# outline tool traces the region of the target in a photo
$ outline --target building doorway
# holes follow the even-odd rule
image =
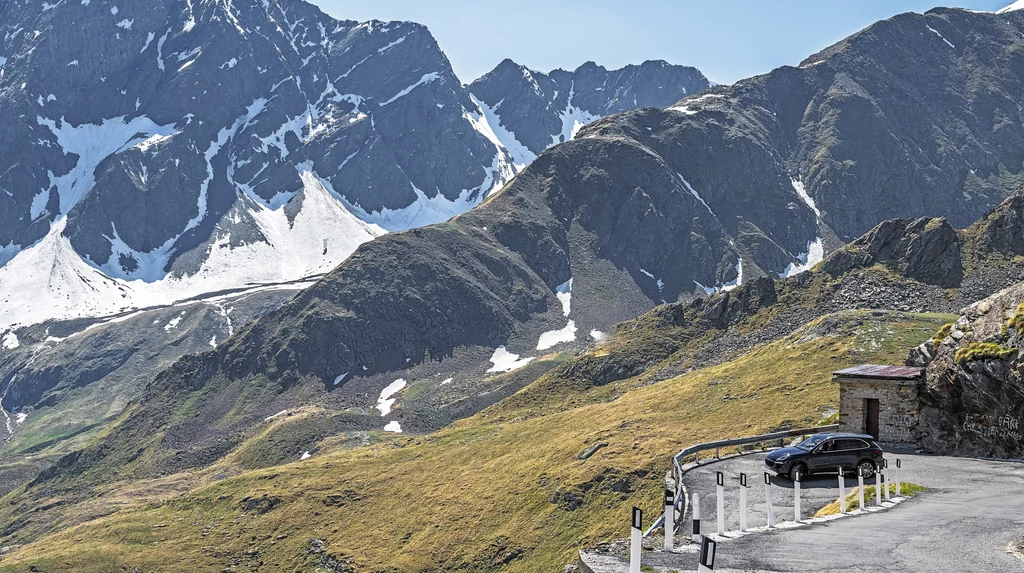
[[[879,429],[879,420],[880,404],[879,399],[873,398],[868,398],[864,400],[864,411],[865,415],[864,426],[864,431],[875,439],[879,439],[880,434]]]

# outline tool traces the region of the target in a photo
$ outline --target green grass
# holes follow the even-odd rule
[[[1024,330],[1024,303],[1021,303],[1016,309],[1014,316],[1009,319],[1007,326],[1015,329],[1019,332]]]
[[[946,338],[950,336],[954,323],[946,323],[939,329],[935,335],[932,340],[932,344],[933,350],[937,350],[941,344]]]
[[[974,361],[991,359],[1006,360],[1012,357],[1019,350],[1016,348],[1007,348],[995,343],[989,342],[972,342],[965,346],[958,349],[955,354],[955,359],[957,363],[964,364]]]
[[[901,482],[900,487],[900,493],[896,494],[896,483],[890,483],[888,487],[890,495],[901,495],[904,497],[912,497],[927,489],[923,486],[905,482]],[[841,505],[839,499],[825,506],[815,513],[814,517],[822,517],[841,513]],[[860,509],[860,504],[859,487],[855,487],[850,494],[846,495],[847,505],[847,511],[852,511]],[[874,501],[881,486],[865,486],[865,503],[868,507],[872,506]]]
[[[838,402],[838,390],[830,372],[861,362],[895,362],[903,359],[907,348],[928,339],[949,316],[850,312],[833,316],[841,326],[828,335],[814,335],[821,319],[780,341],[759,346],[733,360],[656,383],[641,384],[634,378],[601,386],[561,387],[558,368],[522,391],[534,398],[495,406],[433,434],[422,436],[384,436],[368,446],[321,453],[301,462],[250,471],[235,466],[212,468],[233,477],[198,482],[201,487],[180,495],[173,489],[197,477],[179,474],[145,482],[110,484],[110,490],[78,506],[58,510],[102,517],[59,530],[0,558],[0,571],[112,571],[137,567],[143,570],[223,571],[227,565],[262,562],[265,570],[314,570],[320,558],[309,552],[311,539],[323,539],[327,554],[351,559],[356,570],[400,572],[413,571],[468,573],[557,571],[573,560],[579,548],[626,535],[629,507],[658,508],[663,490],[661,477],[671,466],[671,456],[687,445],[712,439],[761,433],[786,425],[813,425]],[[579,452],[600,441],[610,443],[584,462],[577,459]],[[566,409],[530,409],[543,394]],[[578,509],[564,502],[569,496],[582,500]]]

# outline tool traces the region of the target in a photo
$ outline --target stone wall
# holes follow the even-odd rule
[[[871,378],[837,377],[840,388],[840,413],[839,417],[840,431],[846,432],[867,433],[865,411],[865,399],[873,398],[879,400],[879,441],[883,443],[906,445],[916,442],[912,432],[918,423],[919,409],[919,394],[920,380],[881,379]]]

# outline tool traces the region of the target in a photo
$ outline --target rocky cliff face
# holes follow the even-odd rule
[[[579,137],[630,138],[650,148],[698,194],[751,260],[767,273],[785,274],[789,264],[798,267],[839,245],[830,237],[849,242],[888,218],[945,217],[955,229],[969,225],[1019,187],[1024,153],[1024,122],[1017,102],[1022,78],[1014,70],[1024,65],[1021,32],[1024,28],[1024,13],[990,14],[940,8],[924,14],[905,14],[877,23],[799,64],[687,98],[662,112],[633,111],[599,121],[582,130]]]
[[[836,276],[855,268],[865,268],[877,264],[882,264],[902,275],[930,284],[946,287],[960,286],[963,278],[963,268],[960,236],[945,219],[922,218],[911,221],[895,219],[884,222],[860,238],[830,256],[822,266],[822,270]]]
[[[913,430],[919,441],[927,450],[946,454],[1006,458],[1024,457],[1024,436],[1021,413],[1024,402],[1024,359],[1021,350],[1024,325],[1024,284],[1018,284],[964,309],[959,320],[941,330],[932,341],[912,351],[908,363],[914,365],[927,365],[926,384],[921,393],[921,412]]]

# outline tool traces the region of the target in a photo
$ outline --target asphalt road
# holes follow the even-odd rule
[[[1024,540],[1024,463],[900,454],[902,480],[926,486],[929,490],[888,510],[790,529],[785,528],[728,539],[718,544],[716,571],[745,572],[918,572],[922,573],[1003,572],[1024,571],[1024,560],[1009,552],[1010,544]],[[714,533],[716,526],[715,497],[716,471],[722,471],[726,478],[726,530],[738,530],[738,473],[748,473],[749,527],[766,525],[763,453],[709,464],[690,473],[684,479],[690,491],[700,493],[703,531]],[[802,484],[801,495],[804,518],[838,497],[837,476],[807,478]],[[643,562],[660,570],[696,571],[696,557],[691,551],[678,554],[650,553]],[[774,478],[773,495],[776,521],[793,520],[792,483],[782,478]],[[679,533],[690,532],[689,511]],[[856,486],[856,477],[847,479],[847,487]],[[887,454],[892,466],[897,455]]]

